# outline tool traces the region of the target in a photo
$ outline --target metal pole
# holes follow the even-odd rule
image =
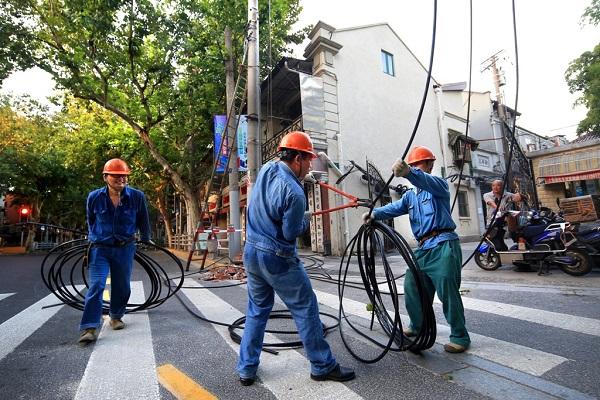
[[[258,7],[258,0],[248,0],[248,20],[249,24],[248,39],[248,99],[247,103],[248,121],[247,147],[248,155],[248,177],[247,198],[249,201],[252,188],[259,171],[261,162],[260,157],[260,142],[259,133],[260,111],[259,53],[259,30]]]
[[[229,165],[229,222],[236,230],[236,232],[229,234],[229,257],[232,261],[239,257],[241,252],[241,232],[237,231],[241,227],[240,220],[240,205],[239,182],[238,162],[236,122],[238,115],[234,115],[229,119],[228,134],[228,140],[231,145],[231,149]],[[234,104],[235,94],[234,65],[231,38],[231,31],[229,27],[225,27],[225,45],[227,52],[228,58],[225,64],[226,68],[226,79],[227,115],[229,115]]]

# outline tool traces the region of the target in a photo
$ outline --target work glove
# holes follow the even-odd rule
[[[137,246],[139,250],[147,251],[154,250],[156,245],[151,239],[147,239],[149,240],[143,240],[139,242],[138,242]]]
[[[317,183],[317,181],[313,174],[310,172],[304,177],[303,181],[315,184]]]
[[[392,170],[395,177],[403,177],[407,176],[410,171],[410,167],[409,166],[404,160],[399,159],[397,160],[396,160],[392,166]]]
[[[362,214],[362,219],[365,224],[369,224],[370,223],[374,220],[373,215],[368,212],[366,212]]]

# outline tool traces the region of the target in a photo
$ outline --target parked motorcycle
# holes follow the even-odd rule
[[[590,256],[593,261],[594,266],[600,266],[600,221],[593,222],[586,222],[578,224],[573,224],[573,229],[579,241],[587,246]]]
[[[538,275],[548,271],[550,265],[556,265],[567,274],[581,276],[591,272],[592,266],[589,255],[593,250],[587,245],[579,240],[570,223],[565,221],[562,217],[549,209],[545,208],[540,210],[520,211],[506,211],[497,216],[492,228],[482,244],[476,249],[475,261],[478,266],[486,270],[495,270],[505,263],[511,262],[519,268],[526,270],[538,269]],[[506,223],[506,219],[511,217],[519,221],[518,226],[510,235],[516,243],[507,250],[502,250],[506,245],[493,240],[495,234],[494,229],[501,229]]]

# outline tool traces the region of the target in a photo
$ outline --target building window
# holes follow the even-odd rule
[[[487,156],[479,154],[477,157],[478,161],[478,166],[488,168],[490,167],[490,160],[489,156]]]
[[[381,53],[383,72],[389,75],[394,76],[395,76],[394,64],[393,55],[383,50],[382,49]]]
[[[536,144],[534,143],[528,143],[527,146],[527,150],[528,152],[535,151],[536,149]],[[546,147],[543,144],[544,148]]]
[[[467,218],[471,215],[469,215],[468,194],[466,191],[459,191],[458,194],[458,200],[457,198],[458,203],[459,217],[463,217]]]

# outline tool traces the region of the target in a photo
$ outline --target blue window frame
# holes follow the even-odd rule
[[[393,55],[390,53],[383,50],[381,50],[381,55],[383,70],[384,73],[389,74],[387,75],[395,76],[394,62]]]

